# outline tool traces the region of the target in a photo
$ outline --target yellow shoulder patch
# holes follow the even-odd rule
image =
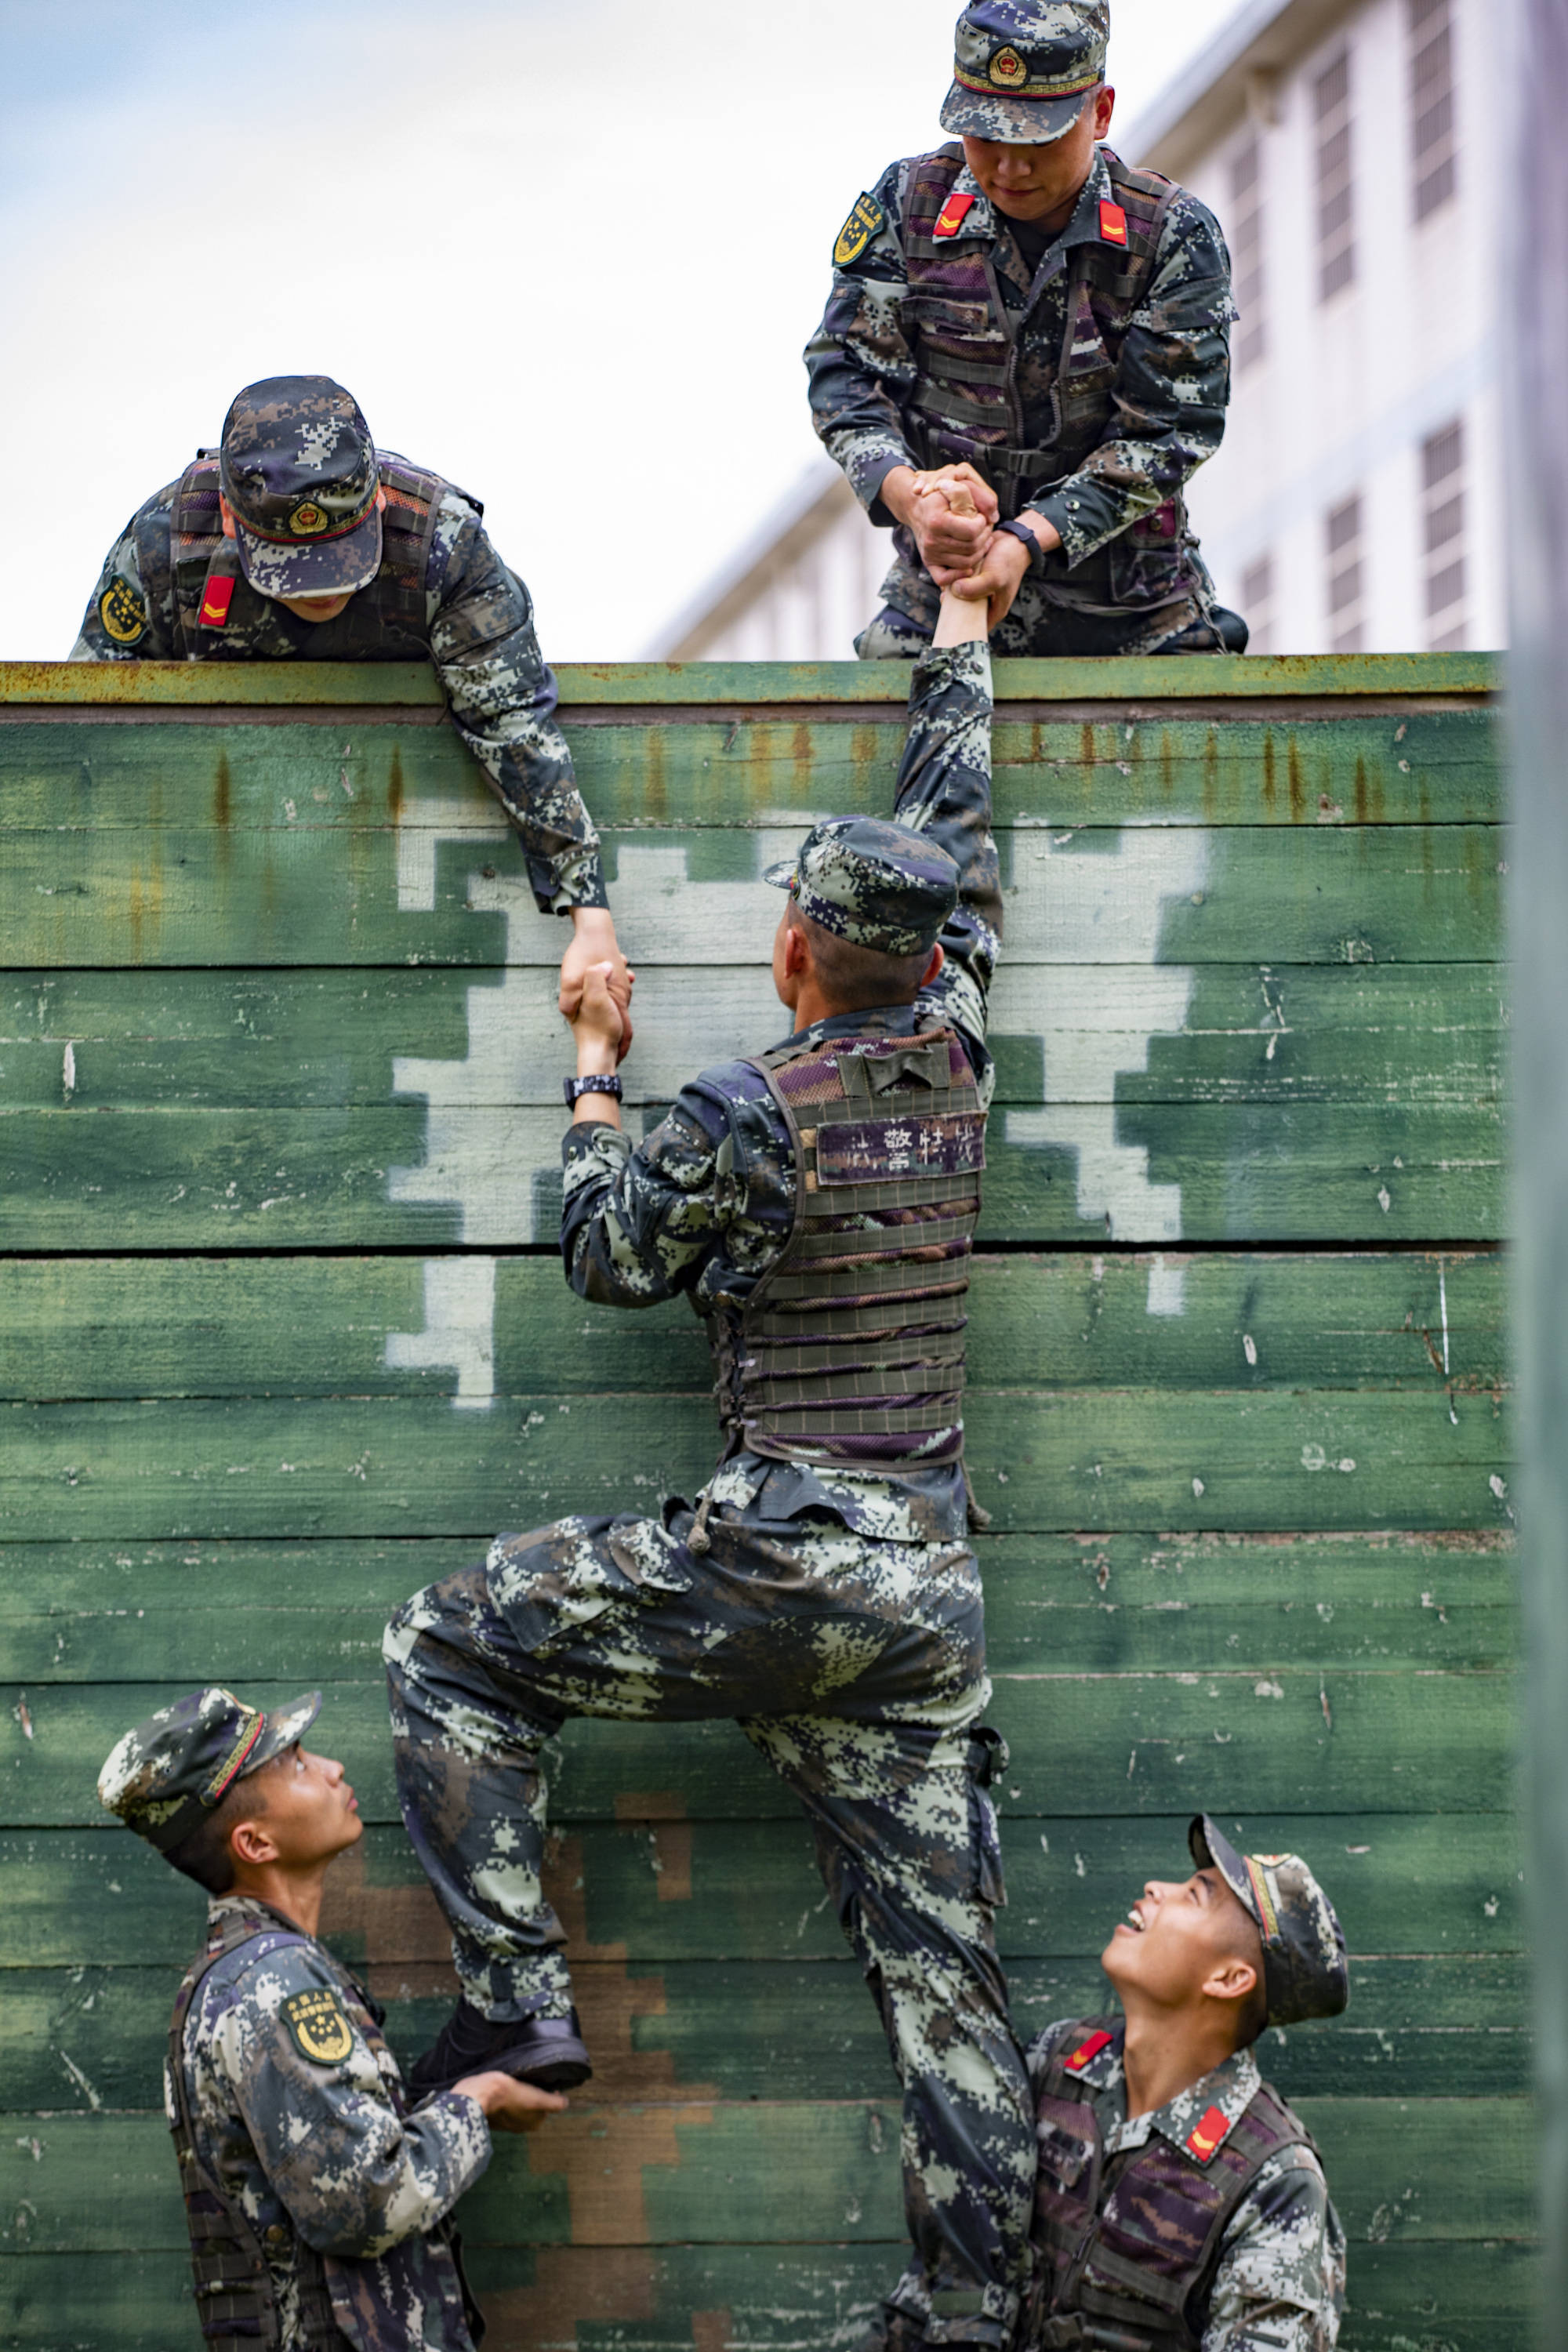
[[[308,2062],[325,2068],[337,2065],[349,2056],[353,2045],[353,2031],[335,1992],[329,1988],[317,1988],[292,1994],[281,2003],[280,2014],[299,2052]]]
[[[863,194],[858,199],[837,238],[834,251],[835,264],[842,268],[858,259],[885,224],[886,215],[882,207],[873,197]]]
[[[145,605],[139,593],[121,576],[117,575],[100,599],[100,616],[106,633],[116,644],[128,646],[136,643],[145,632],[148,625]]]

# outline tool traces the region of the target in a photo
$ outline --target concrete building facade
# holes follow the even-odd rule
[[[1499,298],[1501,183],[1485,134],[1502,116],[1501,26],[1495,0],[1250,0],[1146,117],[1111,134],[1121,152],[1184,182],[1217,212],[1232,250],[1237,303],[1233,402],[1225,446],[1194,483],[1191,508],[1223,600],[1248,614],[1256,653],[1310,653],[1493,647],[1505,639]],[[826,460],[650,650],[665,658],[842,659],[871,611],[889,551]]]

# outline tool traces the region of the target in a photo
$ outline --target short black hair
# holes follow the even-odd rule
[[[1268,2024],[1267,1963],[1261,1933],[1252,1914],[1227,1885],[1226,1889],[1249,1931],[1245,1950],[1240,1954],[1257,1969],[1257,1983],[1238,2006],[1237,2052],[1249,2048],[1260,2039]]]
[[[260,1769],[238,1778],[195,1831],[164,1856],[173,1867],[202,1886],[210,1895],[222,1896],[231,1892],[235,1883],[234,1859],[228,1844],[229,1833],[240,1822],[263,1816],[268,1810],[265,1789],[260,1785]]]
[[[846,940],[793,903],[788,911],[789,924],[800,929],[809,944],[821,992],[838,1012],[850,1013],[883,1005],[912,1003],[933,953],[930,947],[907,955],[896,955]]]

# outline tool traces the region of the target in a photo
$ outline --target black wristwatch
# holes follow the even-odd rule
[[[1031,528],[1018,520],[1010,520],[999,523],[996,527],[997,532],[1012,536],[1024,544],[1029,556],[1032,568],[1039,565],[1043,560],[1044,551],[1037,537]]]
[[[563,1080],[563,1097],[567,1107],[574,1107],[580,1097],[591,1093],[601,1093],[619,1100],[623,1097],[622,1081],[618,1076],[604,1075],[593,1075],[581,1077],[570,1076]]]

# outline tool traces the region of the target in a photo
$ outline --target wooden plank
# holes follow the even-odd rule
[[[887,2095],[889,2059],[879,2020],[854,1961],[667,1961],[660,1966],[573,1957],[574,1994],[596,2069],[594,2079],[574,2095],[574,2108],[657,2098],[675,2083],[708,2082],[723,2100],[867,2098]],[[1261,2063],[1287,2099],[1352,2095],[1502,2097],[1525,2094],[1531,2075],[1527,1963],[1514,1955],[1481,1960],[1465,1958],[1358,1958],[1353,1964],[1352,2013],[1331,2029],[1269,2034]],[[0,2114],[155,2110],[177,1965],[7,1969],[0,2006]],[[1015,2027],[1026,2043],[1052,2022],[1104,2009],[1109,1990],[1093,1958],[1012,1961],[1008,1975]],[[433,2041],[450,2012],[453,1981],[440,1954],[431,1961],[379,1964],[374,1970],[389,2040],[405,2067]]]
[[[988,1654],[993,1673],[1201,1671],[1220,1660],[1231,1670],[1479,1667],[1512,1664],[1517,1652],[1516,1561],[1502,1538],[1361,1536],[1300,1538],[977,1537],[986,1595]],[[51,1544],[0,1546],[0,1618],[10,1671],[31,1685],[271,1679],[282,1656],[306,1682],[377,1672],[384,1622],[410,1592],[474,1562],[473,1541],[139,1545]]]
[[[434,1153],[423,1101],[374,1109],[223,1112],[32,1110],[0,1115],[0,1247],[12,1250],[426,1247],[459,1243],[510,1246],[553,1240],[559,1223],[561,1109],[440,1108]],[[989,1134],[980,1240],[1024,1243],[1372,1243],[1458,1248],[1504,1231],[1503,1131],[1500,1111],[1297,1103],[1268,1106],[1147,1105],[1110,1113],[1099,1105],[1058,1104],[998,1112]]]
[[[1488,712],[1460,707],[1390,701],[1365,710],[1331,704],[1270,709],[1002,707],[992,736],[995,804],[1002,824],[1022,816],[1058,825],[1191,823],[1301,826],[1495,822],[1502,811],[1497,725]],[[478,768],[439,713],[395,709],[292,723],[287,710],[248,725],[242,711],[209,725],[193,709],[177,725],[7,724],[0,733],[0,766],[8,779],[0,830],[66,824],[140,833],[163,823],[171,774],[189,780],[183,821],[237,829],[300,824],[331,831],[384,824],[429,827],[447,811],[464,827],[501,822]],[[793,824],[831,807],[889,807],[907,725],[901,681],[882,680],[885,700],[799,710],[712,707],[705,711],[566,710],[564,726],[585,800],[601,825]]]
[[[1271,1811],[1342,1811],[1371,1801],[1384,1812],[1493,1811],[1510,1802],[1515,1681],[1508,1671],[1229,1670],[1089,1675],[1042,1672],[1001,1675],[989,1712],[1017,1759],[1005,1811],[1097,1814],[1111,1797],[1127,1811],[1214,1809],[1216,1781]],[[673,1789],[693,1819],[792,1813],[795,1801],[750,1752],[716,1702],[712,1722],[571,1726],[552,1782],[561,1819],[612,1818],[627,1790]],[[114,1741],[135,1719],[180,1695],[174,1680],[132,1686],[9,1685],[0,1691],[0,1817],[18,1824],[59,1824],[96,1819],[96,1773]],[[330,1705],[320,1738],[343,1753],[367,1819],[395,1820],[384,1688],[379,1678],[325,1684]],[[252,1677],[247,1685],[253,1698],[292,1699],[300,1685]]]
[[[1505,973],[1488,965],[1205,968],[1180,1010],[1164,967],[1053,966],[1043,988],[1035,967],[1005,959],[992,1003],[998,1104],[1016,1108],[1064,1097],[1081,1102],[1398,1103],[1469,1112],[1501,1093]],[[494,1010],[468,972],[385,971],[77,972],[0,979],[0,1109],[279,1109],[385,1106],[408,1088],[406,1063],[466,1061],[475,1028]],[[655,964],[639,989],[637,1046],[622,1076],[629,1103],[665,1102],[689,1076],[787,1027],[765,967],[749,963],[714,974]],[[548,969],[508,1006],[509,1053],[476,1058],[462,1085],[466,1102],[559,1108],[548,1089],[564,1047]]]
[[[61,824],[11,831],[0,871],[0,919],[13,967],[367,965],[548,963],[561,953],[560,926],[536,913],[511,841],[426,830],[416,860],[404,830],[405,903],[400,908],[394,869],[400,839],[388,827],[336,829],[286,818],[276,829],[195,827],[186,817],[124,831]],[[1507,840],[1492,824],[1205,830],[1196,826],[1055,833],[1047,823],[999,830],[1011,944],[1026,961],[1184,965],[1475,963],[1499,955],[1499,882]],[[638,969],[752,961],[778,921],[779,897],[757,877],[764,862],[798,845],[800,823],[775,819],[765,828],[605,834],[607,878]]]
[[[471,2249],[466,2266],[489,2321],[490,2352],[680,2352],[692,2342],[694,2316],[709,2352],[798,2352],[802,2345],[846,2346],[860,2339],[900,2264],[897,2245],[873,2243],[803,2248],[739,2244],[724,2247]],[[1405,2352],[1440,2345],[1443,2352],[1492,2352],[1523,2343],[1537,2306],[1540,2259],[1530,2246],[1497,2242],[1447,2245],[1431,2242],[1357,2245],[1352,2265],[1344,2352]],[[36,2352],[167,2352],[194,2335],[187,2261],[174,2249],[118,2251],[110,2257],[33,2254],[6,2263],[1,2305],[11,2344]]]
[[[999,695],[1035,699],[1235,699],[1254,696],[1415,695],[1489,696],[1501,688],[1501,663],[1496,655],[1400,655],[1350,656],[1208,657],[1002,661],[995,665]],[[0,702],[16,705],[152,706],[440,703],[442,691],[429,665],[321,663],[184,664],[173,662],[107,664],[27,661],[0,663]],[[879,698],[900,665],[830,663],[563,664],[556,668],[563,703],[650,704],[752,698],[842,702]]]
[[[695,1496],[711,1472],[718,1446],[710,1399],[670,1397],[660,1414],[658,1469],[647,1469],[647,1409],[638,1398],[569,1399],[542,1395],[497,1399],[488,1411],[457,1412],[442,1399],[190,1400],[8,1406],[0,1470],[0,1516],[14,1540],[474,1535],[539,1527],[566,1512],[653,1507],[663,1490]],[[1503,1398],[1373,1391],[1313,1393],[1132,1391],[971,1396],[966,1406],[970,1473],[998,1532],[1092,1532],[1149,1528],[1175,1532],[1332,1529],[1489,1530],[1511,1525]]]
[[[723,2244],[726,2223],[743,2237],[773,2243],[897,2242],[900,2235],[898,2105],[886,2101],[806,2105],[761,2101],[738,2106],[692,2101],[563,2118],[531,2140],[499,2140],[490,2167],[459,2209],[465,2239],[478,2244]],[[1352,2243],[1474,2243],[1530,2233],[1531,2141],[1528,2101],[1307,2101],[1302,2116],[1321,2144],[1338,2207]],[[19,2147],[0,2143],[0,2197],[8,2208],[28,2204],[28,2252],[104,2252],[183,2244],[184,2222],[162,2117],[42,2118]]]
[[[1481,1390],[1504,1384],[1507,1266],[1498,1255],[1131,1255],[977,1256],[970,1303],[969,1375],[974,1389],[1213,1388]],[[425,1262],[400,1257],[237,1258],[0,1260],[0,1397],[16,1399],[218,1396],[449,1393],[453,1371],[387,1363],[389,1339],[425,1326]],[[502,1391],[537,1381],[550,1395],[694,1392],[711,1376],[703,1327],[683,1300],[636,1314],[593,1307],[575,1298],[553,1256],[479,1261],[494,1269],[494,1373]],[[1160,1286],[1177,1280],[1180,1312],[1150,1312],[1166,1302]]]

